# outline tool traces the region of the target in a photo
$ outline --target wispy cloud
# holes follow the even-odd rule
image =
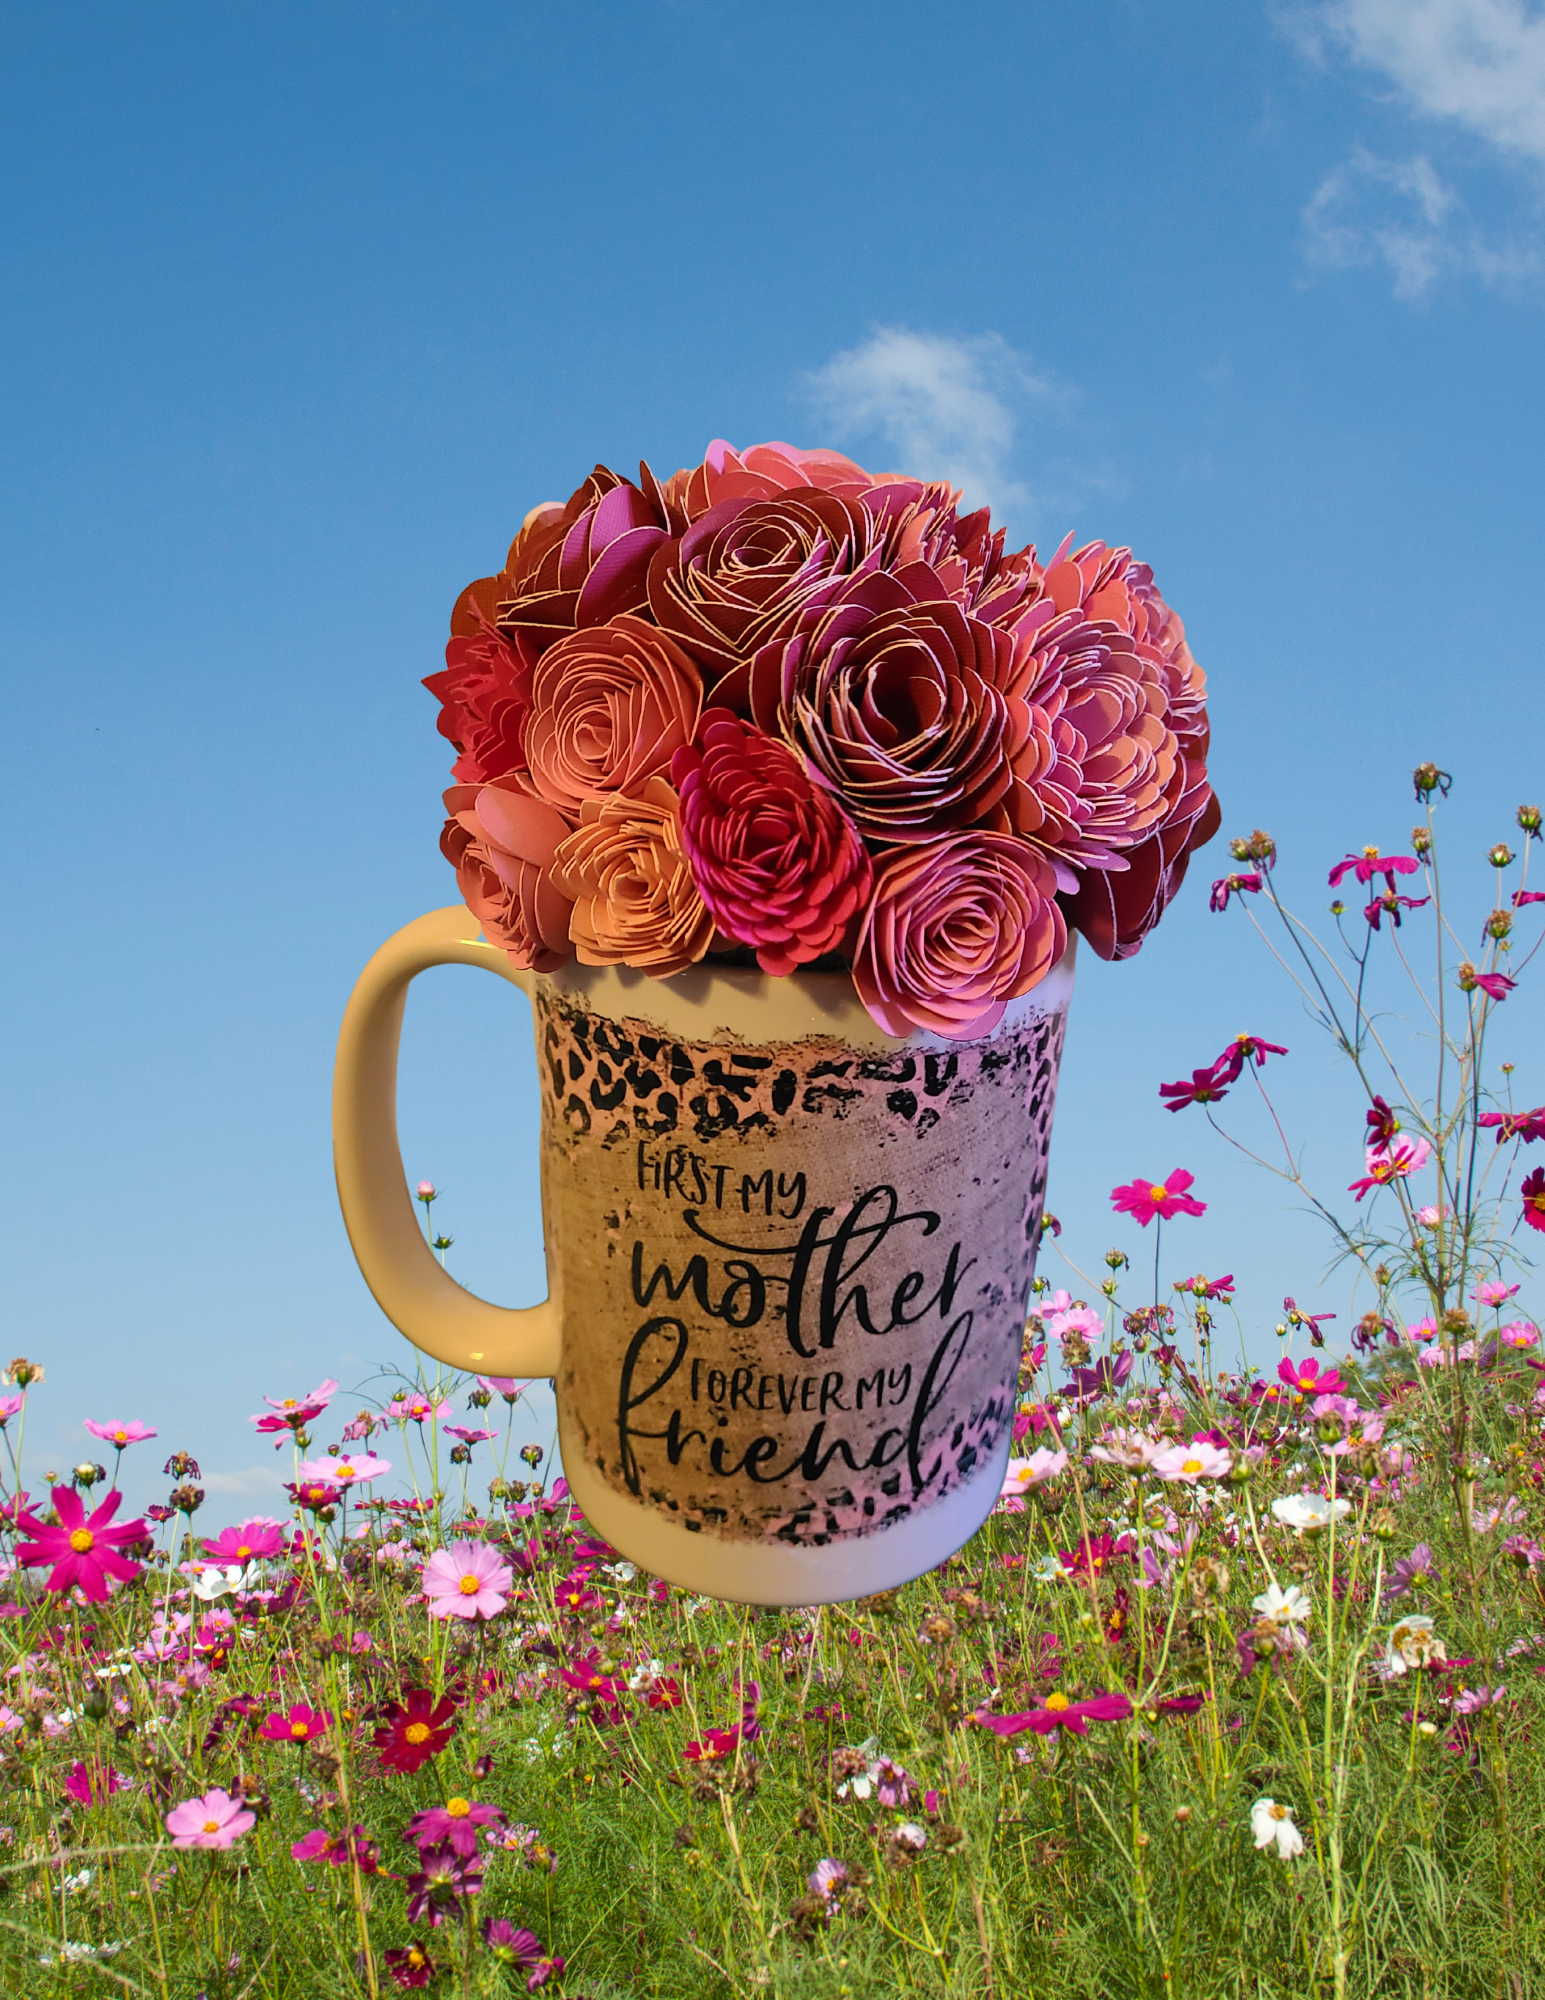
[[[1485,143],[1501,161],[1526,169],[1532,206],[1538,203],[1537,163],[1545,162],[1545,12],[1536,0],[1314,0],[1314,4],[1277,8],[1275,17],[1305,55],[1322,65],[1344,59],[1379,79],[1390,102],[1428,124],[1428,146],[1405,157],[1386,156],[1361,146],[1325,176],[1302,212],[1304,245],[1309,264],[1325,267],[1383,266],[1400,300],[1421,301],[1443,277],[1471,277],[1500,288],[1537,280],[1545,266],[1536,214],[1527,214],[1514,236],[1479,227],[1458,191],[1433,165],[1432,148],[1444,149],[1443,124]],[[1466,159],[1450,150],[1450,167],[1475,164],[1473,147]]]
[[[1340,52],[1392,83],[1408,106],[1420,115],[1452,121],[1503,152],[1545,162],[1545,11],[1528,0],[1326,0],[1326,4],[1297,12],[1288,23],[1302,45],[1321,54]]]
[[[990,504],[996,516],[1024,513],[1049,496],[1032,492],[1012,470],[1024,420],[1033,412],[1066,414],[1070,393],[1038,370],[994,331],[965,339],[899,327],[879,327],[859,346],[840,352],[804,380],[804,387],[838,442],[879,440],[894,457],[894,469],[921,476],[947,479],[962,489],[970,505]]]

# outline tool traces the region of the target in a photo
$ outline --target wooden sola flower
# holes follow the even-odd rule
[[[763,972],[785,977],[805,965],[846,966],[867,1008],[888,1032],[979,1036],[1053,968],[1074,928],[1106,959],[1134,954],[1179,887],[1191,853],[1216,831],[1219,813],[1208,780],[1205,680],[1147,566],[1099,541],[1041,562],[1034,547],[1009,552],[985,509],[963,515],[948,484],[867,472],[840,454],[774,443],[737,451],[716,440],[701,463],[662,482],[644,465],[635,483],[600,465],[571,497],[528,515],[499,572],[468,585],[454,607],[445,669],[427,680],[455,755],[442,847],[485,934],[522,966],[552,971],[572,956],[670,978],[707,957],[753,952]]]

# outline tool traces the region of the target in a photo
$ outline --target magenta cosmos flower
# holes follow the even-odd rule
[[[492,1548],[478,1542],[459,1540],[429,1556],[422,1573],[422,1587],[431,1616],[438,1618],[490,1619],[504,1610],[514,1573]]]
[[[1133,1713],[1132,1703],[1124,1694],[1110,1693],[1075,1702],[1062,1692],[1052,1692],[1041,1707],[1024,1712],[1003,1716],[980,1714],[974,1719],[1001,1739],[1028,1731],[1049,1737],[1062,1729],[1080,1735],[1087,1734],[1089,1721],[1108,1721],[1126,1719]]]
[[[1538,1231],[1545,1232],[1545,1168],[1536,1168],[1522,1182],[1520,1190],[1522,1201],[1522,1218],[1527,1225]]]
[[[125,1789],[125,1779],[111,1766],[88,1766],[84,1761],[76,1760],[64,1781],[64,1789],[69,1797],[83,1805],[100,1803],[117,1791]]]
[[[1343,1388],[1342,1378],[1334,1367],[1321,1370],[1318,1362],[1311,1358],[1300,1362],[1284,1359],[1279,1363],[1278,1378],[1301,1395],[1306,1397],[1339,1393]]]
[[[403,1837],[422,1851],[431,1846],[446,1844],[465,1858],[477,1853],[477,1827],[505,1823],[506,1816],[498,1807],[453,1795],[442,1807],[433,1807],[416,1813],[410,1820]]]
[[[1231,894],[1259,893],[1263,886],[1263,879],[1260,873],[1234,873],[1216,880],[1211,885],[1209,907],[1214,912],[1221,912],[1227,908]]]
[[[84,1428],[93,1436],[100,1440],[114,1445],[120,1451],[133,1443],[155,1438],[158,1434],[155,1428],[145,1426],[140,1420],[99,1422],[84,1419]]]
[[[696,743],[677,751],[670,774],[679,794],[681,838],[701,897],[725,937],[755,948],[762,971],[782,976],[840,946],[869,896],[873,865],[855,826],[831,792],[813,782],[801,760],[781,741],[760,733],[726,710],[706,713]]]
[[[203,1551],[208,1558],[226,1565],[273,1558],[283,1551],[285,1539],[283,1524],[268,1517],[254,1517],[223,1531],[217,1538],[203,1540]]]
[[[257,1733],[267,1740],[302,1745],[323,1734],[333,1721],[332,1713],[325,1711],[318,1712],[303,1704],[294,1704],[285,1712],[271,1712]]]
[[[1143,1228],[1155,1218],[1168,1219],[1177,1214],[1200,1216],[1205,1212],[1206,1204],[1196,1200],[1187,1193],[1195,1178],[1186,1170],[1176,1169],[1161,1184],[1139,1180],[1113,1189],[1110,1196],[1115,1212],[1131,1214]]]
[[[1357,882],[1366,885],[1376,876],[1383,875],[1390,893],[1395,890],[1397,876],[1416,873],[1420,864],[1415,858],[1399,855],[1383,856],[1376,846],[1369,846],[1355,854],[1349,854],[1329,871],[1328,884],[1334,888],[1340,884],[1348,872],[1352,872]]]
[[[166,1815],[165,1822],[174,1847],[225,1850],[255,1825],[255,1814],[218,1786],[201,1796],[182,1802]]]
[[[121,1493],[113,1489],[88,1519],[78,1492],[60,1485],[52,1490],[52,1501],[59,1518],[58,1526],[48,1526],[29,1510],[19,1517],[16,1530],[32,1538],[17,1545],[16,1558],[26,1566],[55,1565],[44,1587],[60,1593],[77,1584],[89,1602],[105,1602],[109,1594],[108,1577],[127,1583],[141,1574],[141,1566],[119,1553],[123,1546],[149,1538],[149,1527],[141,1517],[114,1527],[109,1525],[122,1500]]]

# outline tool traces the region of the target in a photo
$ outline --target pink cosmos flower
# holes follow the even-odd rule
[[[1419,1171],[1431,1156],[1431,1146],[1425,1138],[1400,1136],[1385,1144],[1371,1143],[1365,1147],[1366,1175],[1348,1186],[1359,1202],[1367,1192]]]
[[[318,1387],[309,1397],[301,1399],[286,1399],[282,1403],[265,1397],[264,1401],[270,1403],[270,1413],[249,1417],[259,1434],[297,1433],[325,1410],[338,1385],[335,1380],[330,1379]]]
[[[1322,1371],[1318,1362],[1312,1358],[1299,1362],[1284,1358],[1279,1364],[1277,1373],[1280,1380],[1301,1395],[1307,1397],[1338,1393],[1343,1389],[1343,1382],[1335,1368],[1329,1367]]]
[[[443,1806],[421,1810],[410,1819],[404,1838],[419,1847],[421,1852],[427,1847],[446,1843],[465,1858],[477,1854],[477,1828],[489,1825],[504,1825],[507,1816],[497,1807],[453,1795]]]
[[[417,1184],[416,1197],[421,1202],[431,1202],[437,1198],[438,1192],[433,1182],[428,1180],[423,1180]]]
[[[1113,1189],[1110,1196],[1115,1212],[1131,1214],[1143,1228],[1156,1217],[1167,1220],[1178,1213],[1199,1216],[1205,1212],[1206,1204],[1196,1200],[1187,1193],[1195,1178],[1186,1170],[1176,1169],[1161,1184],[1139,1180]]]
[[[122,1500],[121,1493],[113,1489],[88,1519],[78,1492],[61,1485],[54,1488],[51,1496],[60,1524],[50,1527],[29,1510],[16,1520],[17,1532],[31,1537],[16,1547],[17,1560],[27,1566],[55,1565],[44,1588],[58,1593],[78,1585],[89,1602],[105,1602],[109,1596],[108,1577],[127,1583],[141,1574],[141,1566],[119,1553],[124,1546],[149,1538],[149,1527],[141,1517],[114,1527],[109,1525]]]
[[[1003,1498],[1022,1497],[1064,1471],[1069,1463],[1066,1450],[1039,1448],[1027,1459],[1010,1459],[1000,1494]]]
[[[1110,1693],[1075,1702],[1059,1691],[1054,1691],[1040,1708],[1001,1717],[979,1712],[973,1719],[1002,1739],[1029,1730],[1048,1737],[1063,1729],[1079,1735],[1087,1735],[1089,1720],[1108,1721],[1127,1719],[1133,1712],[1131,1701],[1124,1694]]]
[[[322,1860],[335,1867],[341,1867],[353,1862],[365,1873],[379,1872],[379,1850],[363,1826],[356,1823],[351,1833],[337,1835],[320,1826],[290,1846],[291,1857],[301,1863]]]
[[[451,1414],[452,1406],[447,1399],[436,1404],[433,1399],[420,1393],[412,1392],[395,1398],[387,1407],[386,1417],[399,1422],[413,1421],[422,1424],[427,1421],[439,1419]]]
[[[263,1398],[270,1408],[285,1414],[301,1407],[307,1407],[319,1412],[327,1407],[338,1387],[337,1379],[328,1378],[303,1399],[282,1399]]]
[[[333,1723],[331,1712],[314,1710],[304,1704],[294,1704],[285,1712],[274,1711],[269,1714],[257,1733],[266,1740],[302,1745],[323,1734]]]
[[[126,1422],[114,1421],[99,1423],[92,1420],[84,1420],[84,1428],[92,1435],[100,1440],[113,1444],[120,1450],[135,1442],[144,1441],[155,1437],[159,1434],[155,1428],[148,1427],[138,1420]]]
[[[497,1393],[508,1403],[513,1404],[532,1384],[534,1378],[522,1380],[481,1375],[476,1378],[480,1387],[491,1394]]]
[[[382,1477],[391,1470],[391,1462],[367,1452],[303,1460],[298,1469],[301,1482],[318,1482],[344,1487],[352,1483],[369,1481]]]
[[[442,1427],[447,1434],[466,1444],[473,1444],[494,1439],[499,1434],[486,1428],[474,1428],[453,1424],[446,1424]]]
[[[1522,1349],[1534,1346],[1540,1341],[1539,1331],[1532,1322],[1521,1320],[1507,1324],[1500,1329],[1499,1337],[1504,1346],[1515,1349]]]
[[[224,1529],[218,1537],[204,1540],[202,1545],[205,1556],[224,1565],[240,1564],[244,1566],[251,1561],[270,1559],[282,1553],[285,1537],[284,1524],[269,1517],[252,1517],[231,1528]]]
[[[1233,1461],[1229,1452],[1206,1440],[1198,1439],[1187,1445],[1177,1445],[1157,1454],[1152,1460],[1149,1468],[1153,1475],[1165,1481],[1195,1485],[1199,1480],[1225,1478],[1232,1469]]]
[[[0,1396],[0,1429],[3,1429],[11,1417],[19,1413],[25,1407],[25,1393],[19,1393],[13,1396]]]
[[[244,1807],[239,1797],[234,1799],[223,1789],[216,1787],[201,1796],[184,1801],[166,1815],[165,1822],[174,1847],[185,1849],[200,1848],[219,1850],[227,1849],[255,1825],[255,1814]]]
[[[486,1544],[460,1539],[431,1554],[422,1571],[422,1588],[431,1616],[438,1618],[490,1619],[504,1610],[507,1600],[505,1594],[513,1584],[513,1570]]]
[[[1141,1432],[1117,1427],[1103,1432],[1099,1442],[1090,1448],[1090,1457],[1134,1471],[1152,1464],[1165,1448],[1160,1442]]]
[[[1484,1308],[1497,1308],[1519,1292],[1520,1285],[1507,1286],[1496,1280],[1484,1280],[1477,1285],[1474,1295],[1478,1303]]]
[[[740,1741],[741,1729],[737,1726],[728,1730],[709,1729],[702,1740],[689,1742],[682,1753],[685,1760],[703,1763],[718,1763],[726,1761],[732,1757]]]
[[[82,1760],[76,1760],[64,1781],[64,1789],[71,1798],[83,1805],[99,1803],[116,1792],[126,1788],[126,1780],[110,1765],[89,1767]]]

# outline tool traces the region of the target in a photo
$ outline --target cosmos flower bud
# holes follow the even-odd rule
[[[1493,867],[1500,870],[1508,866],[1515,858],[1514,852],[1503,842],[1498,842],[1488,852],[1488,860]]]
[[[1413,773],[1413,783],[1418,800],[1428,800],[1434,792],[1446,798],[1451,788],[1452,776],[1443,771],[1435,764],[1429,761],[1419,765]]]
[[[1516,818],[1518,826],[1531,838],[1537,839],[1541,837],[1542,815],[1540,807],[1536,805],[1522,805],[1517,809]]]
[[[1411,836],[1411,844],[1414,852],[1420,857],[1424,858],[1430,853],[1432,846],[1432,836],[1429,828],[1421,825],[1412,829]]]

